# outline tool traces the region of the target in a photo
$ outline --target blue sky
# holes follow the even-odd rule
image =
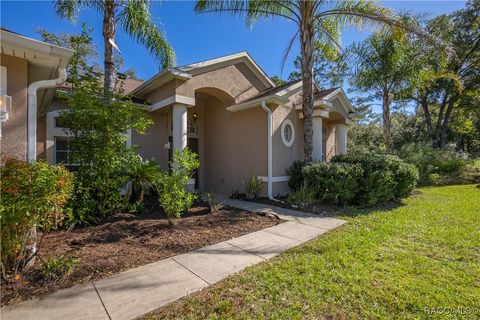
[[[158,26],[166,33],[168,40],[176,52],[177,66],[245,50],[249,52],[269,76],[279,75],[281,71],[281,61],[286,45],[294,32],[294,25],[281,19],[275,19],[259,22],[249,29],[243,18],[213,14],[195,14],[193,10],[194,2],[188,1],[154,1],[151,12]],[[94,28],[94,41],[101,57],[103,49],[103,40],[101,36],[101,17],[97,12],[86,10],[82,11],[76,24],[66,21],[61,21],[56,15],[51,1],[7,1],[1,0],[1,26],[24,35],[39,39],[33,27],[43,28],[55,33],[60,32],[73,33],[79,31],[84,21]],[[120,29],[117,35],[117,43],[122,53],[125,69],[135,68],[139,77],[147,79],[159,71],[158,65],[145,49],[128,38]],[[401,11],[428,12],[431,17],[463,8],[465,1],[384,1],[385,6]],[[342,41],[343,46],[362,39],[368,35],[368,31],[344,30]],[[293,49],[281,76],[286,79],[293,68],[292,61],[299,52],[297,44]]]

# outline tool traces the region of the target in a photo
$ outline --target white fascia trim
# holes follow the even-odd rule
[[[154,103],[150,109],[150,112],[160,109],[167,106],[175,103],[184,104],[188,106],[194,106],[195,104],[195,98],[188,97],[180,95],[174,95],[162,100],[155,103]]]
[[[342,105],[347,113],[353,112],[355,111],[348,98],[342,88],[339,88],[337,89],[326,96],[322,98],[325,100],[333,101],[334,97],[340,94],[340,97],[342,101]]]
[[[302,90],[302,81],[297,81],[299,82],[295,83],[288,87],[276,93],[276,95],[281,96],[287,97],[297,92]]]
[[[130,94],[135,95],[139,94],[151,86],[156,84],[160,86],[169,81],[175,79],[186,80],[191,79],[192,75],[186,72],[181,71],[176,69],[167,69],[162,71],[143,83],[132,91]]]
[[[289,99],[275,94],[276,95],[265,96],[267,97],[262,97],[249,101],[230,106],[226,108],[228,111],[235,112],[253,108],[261,105],[262,102],[271,103],[279,105],[290,102],[289,101]]]
[[[228,65],[231,61],[237,60],[245,62],[259,78],[267,87],[275,87],[275,85],[272,81],[246,51],[241,52],[225,56],[208,60],[187,65],[178,67],[179,70],[186,71],[192,71],[199,68],[204,68],[216,65],[220,65],[219,68],[223,64]]]
[[[288,182],[290,178],[289,176],[276,176],[271,178],[272,183]],[[262,181],[262,182],[266,182],[268,181],[268,177],[266,176],[258,176],[256,177]]]
[[[60,65],[58,67],[63,69],[67,65],[69,60],[75,52],[74,50],[54,45],[41,41],[30,38],[17,34],[5,30],[1,30],[1,34],[2,44],[7,43],[23,48],[29,49],[45,55],[63,58]]]

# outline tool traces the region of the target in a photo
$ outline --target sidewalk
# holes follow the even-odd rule
[[[250,211],[276,214],[287,222],[183,254],[129,270],[107,278],[59,291],[42,299],[36,299],[1,309],[0,316],[2,320],[20,319],[25,320],[51,320],[76,319],[121,320],[133,319],[194,292],[206,287],[248,267],[271,258],[291,248],[346,223],[345,221],[332,218],[325,218],[306,213],[249,202],[229,199],[225,199],[222,204]]]

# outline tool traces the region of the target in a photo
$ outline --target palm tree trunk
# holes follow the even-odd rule
[[[383,127],[384,143],[387,154],[391,152],[391,129],[390,108],[390,99],[389,94],[387,90],[384,90],[383,95]]]
[[[303,93],[302,94],[302,103],[304,119],[304,159],[307,163],[312,161],[313,145],[313,90],[314,84],[313,80],[314,46],[313,6],[313,2],[307,1],[301,2],[302,19],[300,29],[301,52],[302,58],[301,64]]]
[[[449,101],[448,105],[441,128],[440,133],[439,147],[442,149],[446,146],[447,136],[447,130],[453,107],[456,100],[453,96]]]
[[[113,46],[111,42],[113,42],[115,38],[115,19],[114,15],[115,7],[114,1],[110,0],[106,0],[105,5],[103,23],[104,51],[104,97],[107,102],[110,94],[114,91],[115,85],[115,74],[114,57]]]

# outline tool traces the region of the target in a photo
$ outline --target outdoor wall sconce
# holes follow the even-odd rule
[[[2,124],[6,122],[9,118],[11,111],[11,97],[7,95],[0,95],[0,139],[2,136]]]

